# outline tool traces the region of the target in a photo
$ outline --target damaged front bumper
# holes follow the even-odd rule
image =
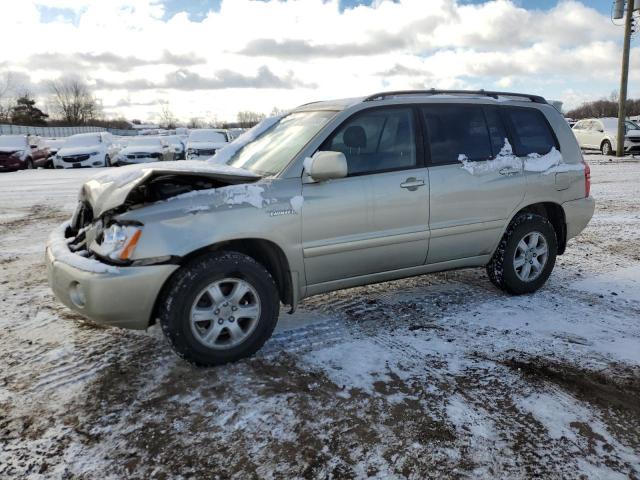
[[[46,263],[49,285],[58,299],[68,307],[89,319],[100,324],[131,329],[145,329],[149,326],[157,296],[165,282],[178,267],[177,265],[125,266],[116,267],[78,255],[70,251],[64,238],[64,228],[61,227],[52,233],[46,249]]]

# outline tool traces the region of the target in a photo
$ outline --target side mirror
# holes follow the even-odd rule
[[[305,162],[305,171],[314,181],[323,181],[333,179],[343,178],[347,176],[348,168],[346,158],[342,152],[328,151],[318,151],[310,159]]]

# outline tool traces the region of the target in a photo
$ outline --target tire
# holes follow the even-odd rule
[[[32,170],[36,168],[35,167],[32,159],[28,158],[26,161],[26,169]]]
[[[557,253],[557,239],[555,230],[546,217],[531,213],[521,213],[513,219],[502,238],[495,253],[486,268],[490,280],[497,287],[511,294],[517,295],[535,292],[542,287],[550,275],[554,267]],[[527,248],[525,254],[520,242],[525,241],[525,246],[530,247],[535,240],[535,234],[539,235],[538,240],[535,247]],[[546,245],[546,256],[543,257],[543,245]],[[530,273],[529,278],[525,280],[527,269]],[[541,267],[537,270],[534,261]]]
[[[105,158],[105,167],[109,167],[112,166],[111,163],[109,155],[106,155]]]
[[[604,155],[611,155],[615,154],[615,153],[612,148],[611,143],[607,140],[606,140],[602,142],[601,149],[601,153]]]
[[[260,349],[273,332],[278,319],[280,304],[278,292],[273,278],[265,268],[251,257],[237,252],[225,251],[197,258],[181,268],[173,275],[160,294],[157,311],[162,329],[178,356],[197,366],[209,366],[220,365],[250,356]],[[240,292],[239,284],[248,291],[243,297],[234,300],[234,292]],[[207,319],[192,322],[194,311]],[[252,318],[242,316],[244,311],[251,312]],[[208,291],[215,291],[214,296]]]

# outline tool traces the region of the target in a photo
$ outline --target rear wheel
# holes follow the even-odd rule
[[[162,328],[177,354],[189,362],[202,366],[219,365],[249,356],[259,350],[272,333],[277,322],[279,311],[279,297],[275,283],[268,271],[251,257],[235,252],[221,252],[197,258],[176,272],[161,295],[158,312]]]
[[[511,222],[490,262],[486,267],[488,276],[495,286],[512,294],[522,294],[534,292],[543,286],[553,270],[557,253],[557,240],[555,230],[546,217],[531,213],[521,213]]]
[[[611,144],[608,140],[606,140],[602,143],[601,148],[601,153],[604,155],[611,155],[613,154],[613,150]]]

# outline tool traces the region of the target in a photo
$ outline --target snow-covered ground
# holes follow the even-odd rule
[[[640,472],[640,162],[589,155],[597,208],[593,221],[581,236],[571,241],[546,287],[532,296],[510,297],[493,288],[482,269],[461,270],[337,292],[308,299],[294,317],[284,314],[276,334],[256,357],[222,368],[196,369],[175,357],[159,331],[133,332],[91,326],[56,301],[48,289],[42,256],[48,232],[72,213],[79,185],[95,170],[31,171],[0,174],[0,478],[417,478],[433,477],[480,478],[639,478]]]

